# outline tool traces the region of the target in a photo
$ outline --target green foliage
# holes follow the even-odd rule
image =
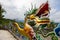
[[[6,30],[8,28],[12,28],[11,27],[10,23],[15,22],[14,20],[6,19],[0,19],[0,29],[5,29],[6,26]],[[9,25],[10,25],[10,26],[9,27]]]

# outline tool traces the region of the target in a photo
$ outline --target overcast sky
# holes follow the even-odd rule
[[[38,9],[41,4],[46,2],[47,0],[0,0],[0,2],[2,5],[2,6],[6,11],[5,18],[11,19],[15,19],[22,20],[24,19],[24,13],[27,11],[25,10],[29,10],[31,8],[31,4],[36,5],[36,6]],[[56,22],[60,22],[60,0],[48,0],[49,1],[49,5],[51,9],[50,12],[50,19],[55,21]]]

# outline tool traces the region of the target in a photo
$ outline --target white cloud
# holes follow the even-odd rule
[[[47,0],[5,0],[0,0],[0,2],[5,10],[6,10],[7,13],[5,14],[5,18],[12,19],[24,19],[24,12],[25,14],[27,8],[27,11],[30,7],[31,9],[31,2],[34,6],[36,4],[37,9],[42,3],[46,2]],[[54,7],[58,4],[58,1],[54,0],[52,2],[52,0],[48,0],[48,1],[49,1],[49,6],[51,7],[50,14],[50,18],[55,21],[58,20],[57,23],[60,19],[59,17],[60,15],[59,16],[60,11],[59,13],[60,9],[59,11],[56,10],[58,9]]]
[[[0,0],[0,3],[5,6],[12,6],[10,0]]]
[[[44,0],[0,0],[0,2],[5,10],[6,10],[7,13],[5,14],[5,18],[12,19],[17,19],[15,18],[20,19],[24,19],[24,14],[26,11],[26,9],[31,8],[31,2],[34,6],[35,3],[38,8],[43,2],[46,2],[46,0],[42,1]]]
[[[44,0],[14,0],[10,1],[12,2],[14,6],[18,9],[24,7],[28,9],[29,8],[31,8],[31,2],[34,6],[35,5],[35,3],[38,8],[42,3],[46,2],[46,0],[42,1]]]
[[[60,11],[55,12],[52,16],[51,14],[50,19],[55,21],[56,22],[60,22]]]
[[[57,11],[57,9],[51,8],[50,12],[50,16],[54,15]]]
[[[56,22],[60,22],[60,16],[59,18],[60,14],[60,11],[58,7],[59,7],[60,3],[59,1],[60,1],[60,0],[53,0],[54,1],[50,0],[49,0],[50,8],[51,8],[50,13],[50,19],[55,21]]]

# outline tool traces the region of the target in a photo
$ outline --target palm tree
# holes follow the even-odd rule
[[[4,14],[2,13],[6,11],[3,9],[1,3],[0,5],[0,19],[1,19],[5,16],[1,14]]]

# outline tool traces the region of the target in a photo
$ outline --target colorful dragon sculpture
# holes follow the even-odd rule
[[[49,7],[48,0],[47,2],[42,4],[39,8],[40,9],[35,10],[36,12],[32,14],[28,15],[25,17],[24,28],[23,29],[19,27],[18,23],[16,23],[16,22],[12,24],[16,27],[17,27],[17,28],[21,35],[22,34],[24,36],[28,37],[29,39],[30,40],[38,40],[36,37],[36,33],[42,34],[43,37],[46,37],[50,35],[51,36],[52,35],[54,36],[52,36],[52,40],[54,40],[56,39],[53,39],[54,37],[57,38],[55,35],[54,32],[51,31],[54,31],[49,29],[51,29],[50,24],[51,22],[49,18],[49,12],[50,14],[49,10],[50,8]],[[51,30],[50,31],[46,33],[48,34],[44,34],[41,32],[45,30]],[[55,25],[54,29],[56,27]],[[49,32],[50,32],[50,33],[49,34]],[[59,39],[57,39],[57,40],[58,40]]]

